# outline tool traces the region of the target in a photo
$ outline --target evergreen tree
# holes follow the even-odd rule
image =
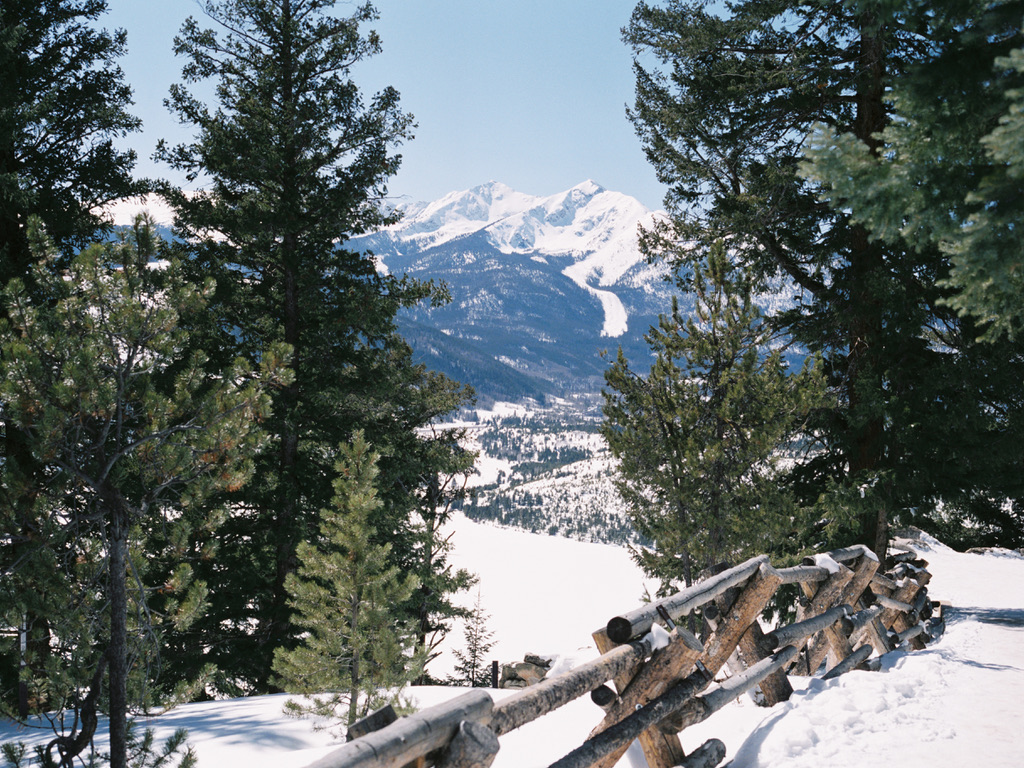
[[[949,275],[949,261],[938,249],[877,240],[842,207],[829,207],[820,199],[828,191],[799,173],[808,134],[819,123],[876,156],[892,110],[884,95],[906,71],[929,57],[932,43],[912,21],[882,14],[883,3],[807,3],[794,0],[745,0],[731,4],[720,14],[708,10],[708,3],[671,0],[662,7],[639,3],[625,36],[637,51],[637,101],[632,117],[658,175],[669,187],[666,203],[673,220],[647,236],[656,251],[659,238],[679,274],[704,258],[714,243],[724,239],[759,291],[781,285],[786,301],[767,317],[776,329],[821,358],[829,386],[837,393],[836,408],[820,410],[812,427],[821,440],[819,450],[793,470],[792,483],[805,504],[834,488],[857,503],[859,520],[839,541],[857,539],[884,555],[891,520],[927,524],[948,501],[982,515],[988,499],[1018,498],[1017,476],[1006,463],[982,491],[972,476],[988,456],[987,441],[1015,434],[1015,416],[999,425],[985,414],[1015,412],[1021,359],[1016,349],[998,360],[975,343],[976,328],[948,308],[940,282]],[[950,446],[967,461],[953,462],[944,451]],[[677,242],[690,242],[691,248],[671,250]]]
[[[54,245],[64,256],[92,241],[104,223],[97,210],[102,204],[137,193],[139,185],[130,178],[136,155],[115,148],[115,141],[138,128],[141,122],[127,112],[132,95],[115,60],[125,53],[125,31],[110,32],[90,27],[106,10],[106,0],[6,0],[0,8],[0,156],[0,288],[14,278],[28,279],[34,261],[27,235],[28,217],[39,216]]]
[[[373,544],[372,515],[382,505],[376,489],[379,455],[371,451],[363,435],[358,432],[352,444],[342,447],[338,464],[333,509],[322,512],[320,536],[313,543],[303,542],[298,546],[299,569],[285,579],[296,624],[305,632],[302,643],[293,649],[278,649],[273,666],[283,689],[311,695],[305,703],[290,699],[286,710],[298,716],[313,715],[343,722],[348,726],[386,703],[397,703],[402,688],[419,674],[422,658],[414,654],[415,630],[402,620],[395,608],[411,598],[419,583],[414,575],[402,575],[396,566],[389,564],[390,545]]]
[[[814,142],[812,174],[825,183],[828,197],[835,205],[851,207],[855,219],[865,224],[874,236],[920,250],[938,247],[949,257],[952,267],[945,283],[956,291],[947,299],[959,312],[974,314],[987,338],[1019,335],[1024,319],[1024,243],[1019,225],[1024,159],[1024,31],[1024,3],[972,0],[935,8],[933,3],[905,0],[887,8],[892,19],[906,18],[923,29],[931,44],[928,56],[894,83],[889,96],[897,117],[878,136],[882,149],[874,153],[825,127]]]
[[[270,342],[285,342],[292,350],[293,383],[273,393],[273,411],[265,426],[272,444],[258,459],[256,481],[228,500],[231,515],[219,535],[219,567],[203,573],[215,597],[213,607],[196,632],[176,645],[174,670],[184,672],[213,661],[222,671],[220,690],[236,693],[268,690],[274,649],[294,643],[284,579],[297,568],[297,543],[316,535],[319,512],[331,503],[330,477],[338,446],[361,429],[380,452],[381,502],[372,522],[379,543],[390,540],[392,562],[421,577],[423,591],[402,608],[422,623],[425,638],[451,608],[445,593],[466,584],[467,574],[444,575],[431,519],[439,513],[431,486],[444,487],[448,476],[468,473],[473,460],[458,448],[458,433],[422,429],[469,400],[469,391],[412,363],[410,348],[396,332],[395,317],[400,308],[447,298],[439,287],[381,273],[372,257],[344,249],[346,239],[394,220],[382,207],[387,181],[400,162],[391,150],[411,134],[411,118],[400,110],[398,95],[391,87],[365,99],[351,77],[352,67],[381,48],[377,36],[362,30],[377,14],[367,3],[346,17],[335,15],[333,0],[281,0],[271,3],[211,0],[200,5],[218,28],[208,31],[189,18],[175,42],[175,52],[186,57],[185,83],[214,79],[218,103],[208,107],[181,86],[173,87],[168,105],[181,120],[197,128],[194,143],[160,149],[160,156],[191,178],[209,178],[207,190],[194,196],[165,190],[177,213],[178,232],[190,244],[192,273],[218,281],[207,326],[194,331],[215,359],[227,360],[238,354],[257,362]]]
[[[452,679],[454,683],[477,687],[487,687],[491,681],[490,665],[487,657],[494,644],[493,639],[494,633],[487,628],[487,622],[489,615],[482,606],[480,592],[478,588],[474,607],[465,621],[464,634],[465,649],[455,649],[453,653],[457,661],[454,669],[456,674]]]
[[[730,263],[722,243],[709,251],[707,265],[694,264],[689,286],[695,301],[695,317],[683,317],[675,299],[670,315],[664,315],[646,337],[656,360],[645,378],[632,371],[622,352],[606,374],[603,434],[618,463],[615,484],[638,533],[655,543],[653,549],[637,548],[633,554],[646,573],[661,580],[665,590],[692,584],[699,571],[717,563],[780,549],[797,523],[798,507],[779,481],[778,463],[812,407],[824,402],[821,375],[809,366],[797,375],[789,375],[780,351],[768,351],[771,334],[752,298],[749,280]]]
[[[896,117],[876,136],[881,148],[872,154],[863,145],[822,126],[808,153],[813,162],[805,167],[823,185],[823,194],[834,207],[848,209],[878,240],[917,254],[938,250],[949,264],[939,281],[939,302],[960,312],[959,322],[948,322],[939,341],[948,348],[950,383],[971,398],[952,398],[938,386],[934,396],[941,399],[940,417],[950,424],[932,438],[931,462],[945,482],[943,514],[923,524],[954,545],[998,545],[1014,547],[1024,542],[1024,506],[1016,445],[1022,437],[1022,415],[1018,384],[1022,375],[1021,312],[1021,239],[1019,216],[1021,187],[1020,100],[1024,92],[1024,60],[1022,56],[1024,5],[1019,2],[963,2],[936,9],[925,3],[902,2],[885,7],[888,23],[915,24],[931,41],[927,57],[894,81],[890,97]],[[921,455],[928,456],[929,445],[920,445]]]
[[[10,567],[16,578],[28,576],[17,589],[0,593],[10,601],[1,606],[7,620],[31,607],[49,614],[49,645],[60,650],[42,659],[44,680],[51,691],[65,690],[67,699],[44,702],[76,708],[74,734],[60,736],[50,745],[66,766],[92,741],[102,683],[110,722],[111,767],[125,768],[127,756],[127,716],[132,696],[144,705],[144,691],[130,682],[132,667],[151,655],[158,622],[150,619],[143,560],[168,528],[182,532],[208,523],[200,502],[217,489],[242,485],[253,468],[248,456],[261,441],[254,422],[267,411],[258,376],[239,360],[232,369],[209,371],[199,351],[180,359],[188,337],[178,322],[182,316],[203,311],[203,292],[184,281],[175,262],[159,267],[150,263],[165,254],[143,221],[123,243],[93,245],[77,255],[66,272],[54,267],[55,254],[40,232],[33,243],[40,258],[32,276],[42,299],[34,301],[20,280],[13,280],[3,295],[9,318],[0,324],[0,394],[11,429],[16,429],[46,478],[46,494],[33,506],[37,516],[20,558]],[[187,623],[204,590],[183,566],[168,578],[163,590],[176,594],[165,605],[165,621]],[[5,471],[2,479],[5,490],[17,498],[26,493],[23,476]],[[26,598],[31,587],[54,588],[52,593]],[[276,364],[268,354],[263,373],[272,373]]]
[[[135,153],[116,149],[115,141],[139,127],[139,121],[127,112],[131,94],[115,61],[125,51],[125,33],[93,29],[92,25],[107,8],[104,0],[5,0],[0,7],[0,259],[0,290],[17,277],[32,291],[32,265],[35,259],[29,247],[28,222],[31,216],[39,217],[64,264],[75,249],[87,244],[104,225],[96,207],[139,190],[131,175]],[[20,476],[18,497],[0,487],[0,506],[13,511],[0,552],[0,562],[6,567],[20,560],[35,528],[43,524],[38,518],[37,498],[46,480],[44,470],[33,461],[30,450],[9,423],[8,411],[0,408],[0,458],[9,477]],[[48,617],[31,611],[33,587],[25,595],[27,614],[23,617],[30,651],[43,659],[47,654]],[[16,674],[18,652],[3,655],[14,663],[0,666],[0,678],[6,682]],[[28,701],[22,687],[19,705],[21,714],[27,713]],[[6,317],[7,308],[0,305],[0,317]]]

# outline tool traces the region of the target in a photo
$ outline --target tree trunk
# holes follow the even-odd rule
[[[850,300],[849,349],[847,370],[850,416],[856,420],[865,384],[882,400],[885,396],[882,377],[873,358],[882,351],[883,307],[874,287],[885,266],[881,243],[871,241],[866,229],[859,224],[851,227],[850,269],[853,282]],[[877,19],[869,12],[859,18],[861,32],[855,119],[853,125],[853,134],[876,155],[881,144],[877,136],[887,123],[884,95],[885,71],[885,44]],[[852,476],[864,473],[871,474],[882,468],[885,451],[884,415],[875,411],[852,434],[849,469]],[[871,548],[883,563],[888,540],[888,494],[878,494],[878,506],[862,513],[861,542]]]
[[[285,579],[298,568],[296,549],[302,537],[301,509],[298,501],[304,494],[297,476],[301,424],[298,410],[302,395],[303,354],[300,325],[301,321],[299,267],[299,240],[295,230],[295,215],[286,217],[281,233],[279,263],[282,297],[277,320],[281,325],[283,341],[292,348],[291,366],[296,375],[293,382],[280,391],[274,406],[278,431],[278,486],[275,508],[269,511],[274,520],[276,539],[276,568],[272,590],[271,608],[264,622],[263,640],[272,650],[290,644],[290,614]],[[282,211],[293,211],[301,197],[296,180],[299,173],[295,134],[295,77],[296,61],[293,30],[293,5],[291,0],[283,0],[280,9],[280,32],[275,65],[281,76],[280,104],[283,115],[280,120],[280,139],[285,147],[285,155],[278,179],[281,187],[279,201]],[[269,690],[276,690],[267,681],[264,686]]]
[[[361,590],[357,587],[350,606],[351,611],[349,626],[351,641],[350,651],[352,656],[349,679],[349,696],[347,720],[347,726],[355,723],[359,718],[359,712],[358,707],[361,688],[363,683],[361,673],[361,657],[363,644],[359,641],[360,633],[359,621],[361,602]]]
[[[110,683],[109,702],[110,768],[127,768],[127,678],[128,674],[127,655],[127,549],[128,521],[122,504],[118,504],[117,508],[109,510],[109,564],[110,638],[107,650]]]

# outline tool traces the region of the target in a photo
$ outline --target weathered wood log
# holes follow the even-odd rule
[[[639,641],[615,647],[607,653],[555,677],[544,680],[538,684],[524,689],[496,704],[490,722],[491,728],[499,737],[532,721],[590,692],[643,661],[652,652],[648,641]]]
[[[831,558],[837,562],[845,563],[862,557],[866,557],[878,564],[878,559],[874,552],[864,545],[860,544],[849,547],[833,550],[827,553]]]
[[[918,617],[918,619],[928,619],[931,615],[931,602],[927,590],[921,589],[916,596],[912,605],[912,615]]]
[[[891,597],[897,601],[911,606],[911,612],[885,607],[880,618],[882,624],[898,634],[905,631],[918,623],[918,618],[912,614],[912,604],[921,588],[918,582],[912,579],[904,579],[899,585],[897,590]],[[923,639],[915,635],[910,638],[911,647],[916,650],[922,650],[925,646]]]
[[[907,618],[912,608],[912,604],[921,586],[915,581],[908,578],[898,584],[897,590],[890,595],[876,595],[876,601],[883,606],[883,612],[880,619],[884,626],[898,632],[910,627]]]
[[[879,605],[874,605],[857,612],[848,617],[848,622],[844,622],[844,628],[851,637],[851,640],[855,639],[870,623],[881,615],[883,608]]]
[[[890,594],[898,588],[897,582],[880,573],[876,573],[871,580],[871,585],[875,592],[879,594],[880,588],[886,590],[881,594]]]
[[[723,742],[714,738],[705,742],[681,763],[681,768],[716,768],[725,759],[726,753],[726,748]]]
[[[844,626],[830,626],[810,642],[807,655],[807,664],[814,664],[819,660],[830,654],[830,661],[833,667],[853,652],[849,637],[850,633]],[[879,563],[876,556],[864,547],[849,548],[855,551],[859,549],[870,552],[855,561],[846,561],[853,570],[853,576],[843,589],[838,599],[838,603],[852,606],[857,605],[879,567]],[[884,631],[879,626],[878,631],[884,636]],[[813,674],[813,668],[808,670],[808,674]]]
[[[697,660],[712,678],[736,650],[742,637],[763,609],[781,582],[778,572],[763,558],[757,558],[758,568],[750,577],[734,602],[724,607],[719,624]],[[665,683],[657,684],[663,679],[678,679],[681,670],[676,666],[673,678],[660,678],[649,669],[654,667],[658,657],[657,653],[649,663],[620,695],[620,706],[612,710],[592,736],[608,728],[662,691]],[[666,742],[660,741],[649,731],[644,731],[640,740],[649,764],[652,768],[674,765],[678,762],[667,762],[672,752],[681,751],[674,735]],[[628,746],[628,741],[594,764],[594,768],[609,768],[615,764]],[[731,586],[727,585],[715,592],[711,599],[724,595]],[[735,569],[719,574],[725,576]]]
[[[798,604],[797,611],[798,622],[810,617],[816,616],[835,606],[845,587],[853,577],[853,571],[840,564],[838,572],[832,574],[824,583],[816,584],[802,583],[801,587],[805,600]]]
[[[719,628],[722,623],[723,617],[731,608],[739,593],[734,589],[716,598],[714,602],[710,603],[702,609],[706,626],[706,635],[709,640]],[[729,657],[722,669],[726,670],[728,674],[743,672],[747,667],[740,655],[739,643]]]
[[[728,679],[716,688],[690,702],[686,702],[680,707],[677,715],[666,719],[663,723],[663,727],[670,727],[675,730],[681,730],[704,721],[713,714],[757,685],[768,676],[785,668],[797,657],[798,649],[794,646],[787,646],[771,656],[759,662],[741,674]]]
[[[398,716],[393,707],[389,704],[348,727],[346,734],[346,741],[349,742],[390,725],[398,720]]]
[[[863,639],[870,642],[879,656],[889,652],[893,649],[888,638],[888,633],[881,621],[880,614],[871,618],[859,632],[855,633],[854,640],[858,640]]]
[[[817,590],[806,584],[801,585],[809,601],[802,614],[798,610],[798,617],[811,617],[819,615],[836,606],[844,594],[844,590],[854,577],[854,571],[839,563],[839,570],[818,586]],[[807,664],[806,673],[812,676],[824,660],[830,648],[840,660],[853,650],[848,648],[848,641],[830,625],[824,630],[826,641],[818,644],[809,645],[806,656]]]
[[[814,582],[822,581],[828,578],[830,574],[827,568],[821,566],[811,565],[803,565],[780,569],[778,571],[782,584],[788,584],[815,581]]]
[[[830,609],[819,615],[769,632],[765,636],[773,651],[787,645],[798,645],[811,636],[834,624],[847,616],[851,608],[847,605],[842,605]]]
[[[712,674],[716,674],[726,662],[739,643],[740,639],[774,594],[781,582],[778,572],[767,563],[761,563],[729,610],[723,613],[719,625],[707,642],[700,660]]]
[[[401,768],[430,753],[448,745],[455,735],[463,721],[476,721],[486,724],[490,719],[494,703],[486,691],[477,688],[451,700],[400,719],[393,724],[348,743],[311,764],[307,768]]]
[[[878,571],[879,563],[873,552],[862,546],[861,548],[867,551],[870,556],[865,556],[850,565],[854,572],[853,577],[844,589],[840,598],[843,603],[853,606],[857,604]]]
[[[761,565],[768,563],[768,556],[759,556],[663,599],[656,601],[623,615],[614,617],[608,622],[606,631],[608,636],[613,642],[622,643],[649,631],[657,615],[657,606],[663,606],[675,621],[698,607],[709,602],[730,588],[741,585],[753,575]]]
[[[770,657],[759,662],[740,675],[734,676],[717,687],[695,700],[702,703],[705,710],[704,716],[690,724],[702,721],[754,687],[767,676],[789,664],[797,656],[797,648],[793,646],[787,646],[774,654]]]
[[[855,651],[840,662],[822,676],[823,680],[831,680],[854,669],[867,660],[871,655],[874,649],[869,643],[861,646]]]
[[[918,559],[917,553],[912,551],[899,551],[893,550],[888,554],[887,559],[890,562],[894,564],[908,562]]]
[[[747,631],[740,639],[738,648],[747,668],[768,657],[778,646],[769,642],[760,625],[759,621],[755,618],[751,623]],[[759,687],[763,700],[756,700],[760,704],[770,707],[782,702],[789,700],[793,693],[793,688],[784,670],[778,670],[761,681]]]
[[[923,587],[927,586],[930,582],[932,578],[932,574],[924,568],[908,563],[899,565],[895,572],[897,581],[903,578],[911,578],[918,582]]]
[[[676,626],[669,645],[656,651],[648,662],[629,680],[615,680],[620,692],[617,699],[606,711],[606,716],[590,735],[593,736],[613,726],[634,711],[659,696],[689,673],[704,650],[699,641],[685,629]],[[654,768],[674,766],[683,752],[676,736],[667,737],[653,729],[641,733],[639,738],[649,766]],[[595,768],[611,768],[626,750],[628,743],[619,751],[614,751],[605,759],[596,763]],[[601,633],[594,633],[600,649],[602,644],[611,642]]]
[[[879,656],[884,655],[892,650],[887,631],[880,621],[882,608],[875,603],[876,594],[870,589],[866,589],[854,605],[860,609],[858,616],[865,611],[873,611],[876,607],[878,612],[866,617],[863,628],[855,628],[853,640],[855,641],[862,637],[870,642]]]
[[[437,768],[488,768],[493,762],[500,748],[497,735],[487,726],[475,721],[463,721],[437,764]]]
[[[913,612],[913,606],[906,602],[882,595],[875,595],[876,603],[886,609],[907,614]]]
[[[582,745],[551,765],[551,768],[590,768],[603,763],[614,753],[623,754],[630,743],[642,733],[651,729],[659,722],[692,700],[708,684],[709,679],[702,671],[698,670],[677,683],[656,699],[637,710],[613,726],[593,735]]]
[[[708,620],[713,631],[707,645],[707,651],[700,661],[713,674],[717,674],[727,663],[734,674],[740,674],[770,655],[773,650],[766,641],[758,620],[759,615],[781,582],[780,572],[766,564],[751,579],[743,590],[734,598],[726,594],[719,596],[707,609],[714,607],[714,611],[705,610],[705,615],[714,614],[716,618]],[[784,671],[778,670],[765,678],[759,683],[764,703],[770,706],[788,699],[792,694],[792,688]]]
[[[901,632],[895,634],[892,639],[893,643],[897,648],[905,642],[916,639],[926,631],[925,625],[919,623]]]

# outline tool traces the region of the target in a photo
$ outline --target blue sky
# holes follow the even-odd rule
[[[373,26],[382,37],[383,53],[357,66],[354,79],[368,92],[390,84],[400,91],[404,107],[417,118],[416,138],[402,147],[403,167],[388,188],[397,199],[430,200],[495,179],[528,194],[553,195],[589,178],[610,189],[635,196],[651,208],[660,207],[663,192],[624,113],[633,100],[632,55],[619,37],[636,0],[376,0],[381,17]],[[131,140],[139,155],[138,173],[149,176],[170,176],[170,171],[149,159],[158,138],[176,142],[189,138],[188,128],[179,126],[162,104],[170,85],[180,80],[181,61],[171,51],[172,39],[188,15],[204,18],[195,0],[109,0],[109,13],[101,20],[102,26],[126,28],[130,53],[120,62],[135,92],[136,114],[144,120],[145,132]],[[339,2],[341,12],[351,3]]]

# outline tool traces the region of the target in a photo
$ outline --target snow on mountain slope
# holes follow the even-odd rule
[[[106,205],[100,210],[100,214],[111,221],[116,226],[131,226],[137,214],[145,212],[149,213],[158,225],[169,226],[173,221],[173,212],[169,205],[160,197],[155,194],[149,194],[142,197],[120,199]]]
[[[567,191],[544,197],[520,193],[499,182],[492,181],[468,190],[453,192],[432,203],[417,203],[404,207],[404,219],[385,230],[390,236],[420,250],[447,242],[474,232],[486,230],[489,241],[505,253],[543,252],[553,254],[590,254],[604,251],[609,268],[618,277],[636,261],[636,256],[627,254],[636,245],[636,225],[655,215],[638,201],[624,194],[609,191],[589,179]]]
[[[638,230],[641,225],[650,225],[657,215],[630,196],[606,190],[590,179],[569,190],[546,197],[526,195],[495,181],[460,192],[454,192],[432,203],[411,205],[405,208],[403,220],[382,232],[398,252],[433,248],[473,234],[482,233],[489,244],[504,254],[533,254],[538,261],[546,256],[569,257],[570,263],[560,271],[570,280],[599,301],[605,315],[601,336],[616,338],[625,334],[629,326],[629,312],[619,295],[612,288],[643,260],[638,248]]]

